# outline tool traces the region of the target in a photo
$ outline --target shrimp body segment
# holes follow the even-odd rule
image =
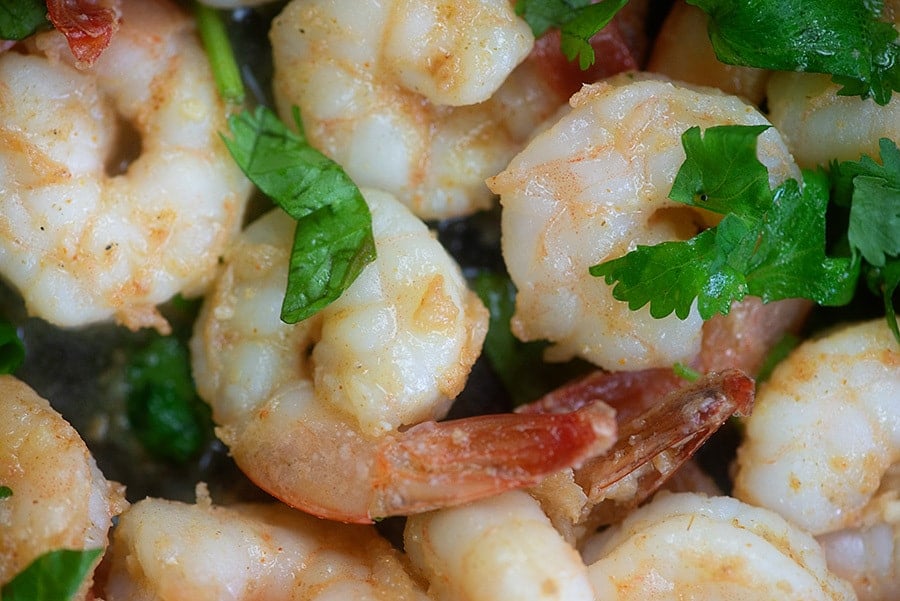
[[[828,550],[830,566],[854,583],[861,599],[894,599],[900,590],[900,489],[897,474],[900,469],[900,357],[894,337],[882,318],[841,328],[821,338],[804,343],[774,369],[771,378],[761,385],[755,410],[746,421],[745,438],[738,450],[734,495],[750,503],[772,509],[818,537]]]
[[[219,255],[238,228],[250,187],[218,136],[225,128],[226,109],[218,96],[206,57],[189,19],[177,8],[162,0],[148,1],[128,0],[122,3],[122,23],[112,42],[90,69],[77,70],[61,33],[41,33],[28,44],[29,53],[7,52],[0,55],[0,218],[0,274],[20,290],[29,312],[60,326],[75,326],[113,318],[132,328],[151,326],[166,332],[168,325],[154,307],[178,293],[200,294],[213,278]],[[140,137],[139,149],[123,150],[123,143],[135,134]]]
[[[520,491],[510,491],[499,496],[409,517],[403,539],[413,567],[430,583],[429,593],[441,601],[516,599],[540,601],[661,601],[691,599],[721,599],[730,601],[811,600],[856,600],[851,587],[827,570],[823,551],[812,537],[769,510],[753,507],[728,497],[710,497],[696,493],[661,493],[623,521],[588,540],[580,555],[554,530],[535,499]]]
[[[673,239],[688,239],[705,226],[715,225],[715,217],[666,198],[685,156],[680,137],[690,126],[706,127],[731,124],[767,124],[763,115],[739,99],[711,89],[692,88],[630,74],[585,87],[571,99],[572,110],[551,127],[534,138],[503,172],[487,182],[500,197],[502,208],[502,249],[507,266],[518,291],[512,329],[521,340],[549,339],[553,344],[547,355],[550,360],[564,360],[578,356],[610,370],[668,367],[677,362],[690,363],[700,353],[702,320],[695,310],[683,321],[672,315],[662,319],[652,318],[647,307],[634,311],[612,297],[610,286],[589,274],[589,266],[622,256],[638,244],[650,245]],[[778,133],[770,128],[759,137],[758,158],[768,167],[772,186],[789,177],[799,178],[799,173]]]
[[[435,601],[518,599],[524,601],[590,601],[595,598],[586,568],[576,550],[562,539],[534,499],[523,491],[512,491],[465,505],[409,517],[404,534],[404,546],[413,565],[429,583],[429,593]]]
[[[290,117],[293,105],[298,106],[309,142],[343,166],[356,183],[391,192],[423,219],[455,217],[489,207],[492,197],[483,180],[501,170],[538,122],[560,105],[555,93],[550,103],[533,89],[533,73],[510,74],[526,58],[535,41],[528,25],[516,16],[508,0],[394,0],[364,3],[336,0],[293,0],[274,21],[270,33],[274,55],[274,93],[281,117]]]
[[[225,507],[211,505],[207,499],[195,505],[157,499],[146,499],[137,503],[122,515],[113,535],[109,573],[104,592],[106,601],[135,601],[149,599],[160,601],[247,601],[263,599],[281,599],[295,601],[321,601],[347,599],[370,600],[424,601],[428,598],[409,577],[399,554],[369,526],[354,526],[320,520],[278,504],[241,505]]]
[[[290,326],[279,320],[293,221],[275,211],[250,226],[232,250],[222,276],[199,317],[192,343],[194,372],[200,394],[211,404],[220,437],[228,444],[237,463],[256,483],[290,505],[333,519],[367,522],[376,517],[421,511],[531,483],[550,472],[604,451],[614,440],[615,421],[609,408],[599,407],[562,416],[501,415],[438,423],[462,388],[482,345],[488,314],[476,295],[468,289],[459,269],[422,222],[389,194],[364,188],[373,216],[373,229],[378,257],[339,299],[308,320]]]
[[[124,487],[105,479],[80,436],[49,404],[27,385],[11,376],[0,376],[0,486],[8,487],[12,492],[10,496],[0,499],[0,585],[7,583],[34,560],[45,553],[63,548],[83,550],[105,549],[112,517],[125,508]],[[77,600],[85,599],[92,581],[89,577],[80,589]]]
[[[709,497],[695,493],[664,493],[658,494],[651,503],[637,510],[622,522],[588,541],[584,554],[598,599],[620,601],[697,599],[760,600],[856,600],[852,587],[828,571],[822,549],[811,536],[771,511],[751,506],[729,497]]]
[[[853,524],[879,489],[888,470],[900,460],[900,353],[884,320],[875,320],[847,328],[801,346],[776,368],[771,378],[761,385],[755,410],[746,421],[745,439],[738,452],[735,494],[746,501],[773,509],[816,535]]]

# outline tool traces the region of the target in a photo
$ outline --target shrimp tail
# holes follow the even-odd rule
[[[637,477],[636,493],[625,502],[619,502],[619,510],[630,510],[649,497],[733,415],[748,415],[752,407],[755,393],[755,381],[738,370],[728,370],[718,374],[712,374],[667,395],[656,405],[629,422],[619,424],[620,439],[608,454],[616,461],[593,461],[586,465],[577,476],[591,499],[604,499],[613,487],[632,473]]]
[[[613,409],[602,403],[595,403],[577,411],[563,414],[509,414],[487,415],[445,422],[425,422],[405,431],[383,446],[373,470],[375,491],[370,509],[372,517],[414,513],[467,502],[501,493],[511,489],[534,485],[552,473],[568,467],[577,467],[608,450],[616,440],[616,423]]]
[[[618,427],[618,440],[604,456],[591,458],[575,474],[576,481],[586,494],[592,508],[592,520],[611,523],[649,497],[717,431],[731,415],[749,415],[755,395],[755,381],[740,370],[731,369],[707,375],[689,385],[681,385],[671,369],[648,369],[635,372],[596,372],[573,382],[518,410],[523,413],[551,412],[602,401],[615,409]],[[632,491],[623,495],[622,490]]]

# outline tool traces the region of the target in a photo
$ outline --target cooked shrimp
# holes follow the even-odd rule
[[[390,599],[400,601],[425,601],[427,597],[408,575],[401,555],[370,526],[340,524],[318,519],[278,504],[239,505],[231,507],[213,506],[208,499],[202,499],[195,505],[149,498],[135,504],[121,516],[113,535],[108,578],[104,592],[106,601],[154,600],[159,601],[245,601],[269,599],[304,601]]]
[[[531,50],[534,40],[528,25],[516,16],[509,0],[426,1],[397,0],[375,3],[342,2],[333,0],[293,0],[275,20],[270,31],[274,60],[274,94],[282,117],[290,116],[293,104],[299,107],[306,133],[311,143],[342,165],[358,184],[390,191],[423,219],[445,218],[471,213],[489,206],[492,196],[483,179],[501,170],[538,123],[565,101],[552,93],[530,67],[514,71]]]
[[[734,495],[752,504],[771,508],[816,536],[843,531],[844,542],[855,540],[854,544],[877,543],[878,533],[871,528],[893,528],[892,553],[885,554],[883,544],[870,550],[883,560],[892,557],[879,585],[873,574],[875,589],[890,583],[885,596],[872,598],[892,598],[900,578],[900,525],[897,477],[887,477],[900,461],[900,352],[884,319],[879,319],[843,328],[798,347],[760,387],[756,408],[746,423],[745,438],[738,450]]]
[[[638,369],[692,362],[700,352],[702,321],[695,309],[684,321],[673,315],[662,319],[652,318],[647,307],[634,311],[612,297],[610,286],[589,274],[589,266],[621,256],[636,245],[691,237],[704,225],[712,225],[712,216],[667,199],[675,175],[685,156],[679,138],[691,126],[768,123],[760,113],[737,98],[710,89],[700,90],[630,75],[617,77],[585,88],[571,99],[572,110],[548,130],[535,137],[504,171],[487,182],[502,199],[502,252],[517,291],[516,310],[511,326],[521,340],[549,339],[553,344],[546,353],[549,360],[564,360],[577,356],[609,369]],[[759,158],[769,169],[772,186],[787,178],[800,176],[776,130],[769,129],[759,137]]]
[[[413,516],[408,519],[404,534],[404,547],[413,565],[429,584],[429,595],[437,601],[492,601],[501,599],[586,601],[594,598],[586,567],[575,550],[561,538],[535,500],[523,491],[510,491],[503,494],[464,505]]]
[[[591,403],[603,402],[616,410],[618,440],[607,454],[588,459],[581,467],[558,475],[531,490],[560,532],[571,542],[578,541],[601,525],[616,521],[643,502],[667,482],[721,426],[731,415],[749,415],[754,396],[754,380],[735,370],[708,375],[694,383],[676,384],[671,370],[656,369],[637,372],[616,372],[592,374],[569,384],[535,402],[516,409],[522,412],[572,411]]]
[[[842,87],[832,82],[830,76],[810,73],[777,72],[769,79],[768,92],[769,118],[782,134],[798,164],[805,168],[828,165],[832,160],[844,161],[857,160],[863,153],[873,157],[879,157],[879,138],[900,139],[900,98],[895,94],[887,105],[880,106],[871,99],[863,100],[855,96],[840,96],[837,92]],[[886,19],[900,27],[900,2],[889,0],[884,5]]]
[[[630,515],[621,523],[599,534],[584,550],[585,560],[590,563],[589,574],[598,600],[726,599],[731,600],[822,600],[855,599],[852,587],[829,571],[821,548],[812,537],[774,512],[748,505],[729,497],[709,497],[694,493],[664,493]]]
[[[93,550],[105,548],[112,517],[125,508],[123,487],[105,479],[80,436],[49,404],[27,385],[11,376],[0,376],[0,486],[8,487],[13,493],[0,501],[0,585],[7,583],[34,560],[45,553],[61,549]],[[92,582],[88,577],[75,598],[79,600],[86,598]]]
[[[62,326],[74,326],[114,318],[130,328],[153,327],[166,332],[169,326],[154,307],[179,292],[189,295],[201,293],[213,277],[219,256],[238,227],[250,187],[218,136],[225,127],[225,108],[217,93],[208,63],[189,18],[164,0],[124,0],[122,25],[107,48],[90,69],[77,70],[63,36],[57,32],[41,33],[27,45],[28,53],[8,52],[0,55],[0,177],[5,186],[0,202],[0,273],[20,291],[31,314]],[[135,134],[140,135],[139,152],[134,160],[120,154],[122,144]]]
[[[589,542],[581,557],[559,537],[534,500],[522,492],[512,491],[490,499],[409,517],[403,541],[413,565],[430,584],[429,593],[441,601],[510,599],[541,600],[676,600],[685,599],[774,600],[855,599],[851,587],[827,571],[822,551],[814,539],[773,512],[750,506],[731,498],[688,493],[661,493],[651,502]]]
[[[771,72],[765,70],[722,63],[717,58],[707,31],[707,15],[703,10],[682,0],[676,0],[670,9],[655,39],[646,70],[688,83],[718,88],[724,92],[739,96],[757,105],[766,97],[766,82]]]
[[[211,403],[220,438],[228,444],[238,465],[260,486],[287,503],[322,516],[347,521],[368,521],[375,517],[421,511],[536,482],[542,476],[604,450],[614,441],[614,419],[608,407],[595,407],[570,415],[546,416],[497,415],[436,424],[463,386],[485,336],[487,313],[480,301],[467,287],[460,270],[419,219],[389,194],[369,189],[363,192],[371,209],[378,257],[339,299],[308,320],[290,326],[279,320],[291,237],[291,221],[276,211],[253,224],[230,252],[225,271],[199,317],[192,342],[194,373],[201,396]]]
[[[864,153],[872,157],[879,157],[879,138],[900,139],[900,99],[895,95],[887,105],[880,106],[871,99],[862,100],[858,97],[838,95],[839,85],[832,82],[828,75],[780,72],[772,75],[768,85],[769,118],[782,134],[798,164],[802,167],[826,166],[833,160],[843,161],[856,160]]]

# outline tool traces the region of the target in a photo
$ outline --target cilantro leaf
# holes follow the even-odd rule
[[[579,58],[579,67],[586,71],[596,60],[595,54],[590,42],[591,37],[608,24],[628,0],[603,0],[593,5],[590,0],[517,0],[514,11],[530,25],[535,37],[539,37],[552,28],[559,28],[561,36],[560,45],[563,53],[569,61]]]
[[[881,164],[864,154],[859,161],[834,162],[830,167],[835,190],[835,201],[844,206],[850,206],[848,237],[850,246],[859,251],[867,262],[877,267],[884,266],[887,256],[900,256],[900,152],[894,142],[886,138],[879,140]]]
[[[825,211],[828,201],[828,180],[823,172],[804,172],[803,192],[796,180],[788,180],[774,191],[769,188],[767,171],[756,157],[756,139],[766,126],[722,126],[707,129],[703,137],[695,126],[681,137],[687,157],[677,175],[670,194],[673,200],[726,215],[716,227],[707,229],[690,240],[667,242],[653,246],[640,246],[622,257],[590,267],[590,273],[613,285],[613,296],[635,310],[649,303],[651,315],[658,318],[674,313],[680,318],[686,318],[695,300],[699,314],[706,320],[716,313],[727,314],[733,301],[741,300],[747,293],[767,301],[804,296],[823,305],[842,305],[851,299],[859,276],[859,262],[852,258],[832,258],[825,255]]]
[[[21,572],[0,588],[0,597],[4,601],[70,601],[78,591],[102,551],[101,548],[83,551],[64,549],[48,552],[38,557]]]
[[[212,435],[212,423],[208,406],[197,396],[191,375],[188,349],[183,342],[172,336],[155,336],[145,347],[134,353],[126,370],[125,378],[128,389],[126,397],[126,411],[130,424],[136,435],[148,452],[159,458],[182,463],[196,455],[203,445]]]
[[[287,289],[281,312],[282,321],[295,323],[309,317],[336,299],[355,279],[364,267],[376,257],[370,211],[358,188],[339,166],[309,144],[304,135],[298,109],[294,110],[297,133],[288,129],[269,108],[259,106],[253,114],[246,111],[228,119],[233,138],[225,138],[225,142],[240,167],[256,186],[297,221],[290,261]]]
[[[1,485],[0,486],[0,499],[4,499],[12,496],[13,492],[11,488],[7,486]]]
[[[23,342],[18,336],[16,328],[11,324],[7,322],[0,321],[0,374],[11,374],[21,365],[25,357],[25,348]]]
[[[897,32],[891,24],[880,20],[882,0],[818,0],[814,3],[803,0],[688,0],[688,3],[699,7],[709,16],[708,32],[717,56],[722,62],[775,70],[814,72],[831,74],[835,82],[843,86],[840,94],[871,98],[883,106],[889,101],[893,91],[900,91],[900,47],[897,43]]]
[[[900,285],[900,258],[895,257],[886,261],[884,267],[872,267],[866,270],[867,285],[876,295],[882,295],[887,322],[896,340],[900,344],[900,325],[897,320],[893,299]]]
[[[510,328],[510,322],[514,314],[516,289],[512,282],[506,274],[484,270],[478,272],[473,281],[473,288],[488,309],[490,317],[488,330],[484,343],[484,354],[493,370],[509,394],[514,406],[533,401],[592,367],[583,362],[573,361],[563,364],[548,364],[543,361],[544,351],[549,344],[545,341],[522,342],[515,337]]]
[[[900,341],[900,332],[892,299],[900,283],[900,151],[894,142],[883,137],[879,142],[881,163],[864,154],[858,161],[833,162],[830,167],[833,184],[834,201],[841,206],[849,206],[849,223],[847,229],[847,242],[852,252],[860,254],[865,261],[863,268],[868,286],[873,293],[882,297],[887,320],[897,340]]]
[[[47,17],[47,8],[45,0],[0,0],[0,39],[7,40],[21,40],[33,34],[40,29],[50,27],[50,23]]]

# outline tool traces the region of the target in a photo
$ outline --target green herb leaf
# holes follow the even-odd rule
[[[199,34],[206,50],[218,89],[220,94],[225,101],[234,104],[241,104],[244,99],[244,88],[240,73],[227,32],[219,11],[200,2],[194,1],[194,10]]]
[[[523,342],[514,337],[509,326],[515,309],[515,287],[507,275],[484,270],[478,273],[472,283],[475,291],[489,310],[489,326],[484,345],[484,353],[493,370],[509,394],[515,406],[536,400],[548,392],[579,375],[594,368],[581,361],[573,361],[561,364],[546,364],[542,358],[547,345],[545,341]]]
[[[26,568],[0,589],[0,598],[4,601],[70,601],[78,591],[97,559],[102,553],[101,548],[84,551],[61,549],[46,553],[38,557]]]
[[[886,320],[898,343],[900,343],[900,325],[897,320],[893,299],[900,285],[900,258],[895,257],[886,261],[884,266],[867,269],[867,283],[872,291],[882,296],[884,305]]]
[[[884,266],[887,257],[900,255],[900,152],[894,142],[886,138],[879,140],[881,164],[865,155],[858,160],[831,164],[831,176],[834,181],[835,201],[844,206],[850,205],[848,239],[851,247],[859,251],[867,262],[877,267]]]
[[[900,48],[897,44],[897,32],[891,24],[880,20],[883,3],[879,0],[819,0],[812,2],[801,0],[688,0],[688,3],[699,7],[709,15],[709,35],[719,60],[726,63],[776,70],[814,72],[831,74],[835,82],[843,86],[841,94],[871,97],[882,106],[888,102],[893,91],[900,90]]]
[[[18,336],[16,328],[10,323],[0,321],[0,374],[9,374],[14,373],[23,362],[25,357],[25,347],[22,341]]]
[[[12,496],[13,492],[11,488],[7,486],[0,486],[0,499],[4,499]]]
[[[528,23],[536,37],[543,35],[549,28],[559,28],[561,35],[560,46],[567,59],[573,60],[578,56],[580,69],[585,70],[595,62],[595,54],[590,42],[591,37],[606,26],[620,9],[624,7],[628,0],[603,0],[595,4],[588,0],[517,0],[515,7],[516,13]]]
[[[129,422],[137,437],[148,451],[157,458],[183,463],[196,455],[202,446],[212,435],[212,424],[208,407],[197,396],[191,375],[189,355],[184,343],[176,338],[157,336],[152,339],[148,345],[133,355],[126,371],[127,394],[126,405]]]
[[[543,375],[544,365],[542,358],[546,343],[542,342],[532,342],[524,343],[515,338],[510,329],[510,321],[514,313],[516,288],[508,278],[501,274],[484,271],[477,274],[472,286],[490,312],[489,326],[484,345],[484,354],[516,405],[532,401],[540,397],[548,389]]]
[[[0,0],[0,39],[7,40],[21,40],[33,34],[40,29],[49,28],[51,24],[47,18],[47,11],[46,0]]]
[[[291,255],[287,289],[281,313],[281,319],[289,324],[306,319],[336,299],[355,279],[364,267],[376,257],[369,209],[358,188],[338,165],[308,144],[302,129],[299,112],[295,107],[296,133],[287,128],[272,111],[259,106],[254,113],[244,112],[228,120],[233,137],[224,139],[236,161],[254,184],[298,222]]]
[[[863,268],[869,289],[883,299],[887,321],[896,338],[900,343],[900,328],[897,323],[893,297],[900,281],[900,152],[894,142],[884,137],[879,142],[881,163],[864,154],[859,161],[832,162],[830,172],[832,178],[834,202],[840,206],[849,206],[849,223],[847,229],[847,243],[852,252],[860,254],[864,260]]]
[[[789,180],[773,191],[769,187],[765,168],[755,156],[756,138],[766,127],[752,126],[726,126],[709,128],[702,137],[699,128],[690,128],[681,138],[687,157],[675,180],[669,198],[726,215],[718,226],[706,230],[689,240],[642,246],[620,258],[590,267],[591,275],[604,277],[607,284],[614,285],[613,296],[637,309],[649,303],[651,315],[658,318],[674,313],[684,320],[696,298],[698,313],[706,320],[716,313],[728,314],[732,302],[750,294],[768,301],[798,297],[809,298],[823,305],[842,305],[851,300],[859,274],[859,262],[854,258],[832,258],[825,255],[825,212],[828,201],[828,180],[823,172],[804,172],[803,192],[796,180]]]

